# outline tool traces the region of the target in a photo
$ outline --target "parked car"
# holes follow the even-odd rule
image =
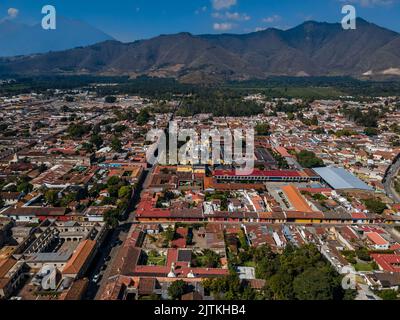
[[[97,274],[93,277],[92,281],[97,284],[100,280],[101,278],[101,274]]]

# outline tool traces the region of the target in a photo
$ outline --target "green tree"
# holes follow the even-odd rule
[[[378,130],[377,128],[373,128],[369,127],[365,129],[364,132],[367,136],[374,136],[378,135]]]
[[[136,120],[138,125],[146,125],[150,118],[150,115],[147,109],[141,109],[139,113]]]
[[[293,281],[293,276],[286,272],[282,271],[275,274],[268,279],[267,286],[268,290],[270,290],[273,298],[273,300],[294,300]]]
[[[174,281],[168,288],[168,294],[171,300],[177,300],[181,298],[183,294],[184,294],[187,292],[188,286],[183,280],[176,280],[178,281]]]
[[[105,102],[108,103],[115,103],[117,99],[115,96],[106,96],[105,98]]]
[[[262,136],[269,136],[270,134],[270,127],[268,123],[258,123],[255,128],[257,135]]]
[[[333,292],[334,288],[331,283],[329,274],[323,269],[310,268],[305,271],[294,279],[293,284],[293,288],[296,298],[300,300],[333,300]]]
[[[314,115],[311,120],[311,125],[316,126],[319,124],[318,117],[315,115]]]
[[[201,267],[212,268],[216,268],[221,265],[220,264],[220,257],[217,253],[212,250],[208,249],[204,249],[201,253],[200,255],[195,255],[192,262],[194,266]]]
[[[253,259],[256,264],[256,274],[257,278],[264,279],[268,279],[277,272],[279,265],[279,260],[276,256],[271,250],[268,246],[263,246],[256,248]]]
[[[119,222],[119,211],[116,209],[110,209],[104,213],[104,220],[108,226],[112,227],[110,228],[115,228],[118,226]]]
[[[118,198],[121,199],[126,199],[130,198],[132,192],[132,188],[129,186],[123,186],[119,189],[118,194]]]
[[[275,254],[266,246],[262,246],[255,249],[251,252],[256,269],[256,274],[257,278],[266,279],[266,285],[263,291],[264,298],[276,300],[284,300],[307,299],[313,300],[328,299],[338,300],[347,299],[351,299],[353,295],[342,289],[341,284],[341,277],[330,265],[319,252],[318,248],[314,245],[307,245],[296,248],[288,244],[282,254]]]
[[[26,194],[32,191],[33,189],[32,183],[31,185],[30,183],[26,181],[24,181],[20,182],[17,186],[17,191],[20,192],[24,192]]]
[[[121,141],[117,138],[119,137],[114,136],[111,141],[111,147],[114,151],[119,153],[120,152],[122,151],[122,146]]]
[[[101,206],[114,205],[116,204],[116,198],[112,197],[104,197],[100,204]]]
[[[121,180],[118,176],[113,176],[109,178],[107,182],[107,187],[114,186],[116,186],[120,184]]]
[[[367,208],[370,212],[378,214],[382,214],[387,207],[385,203],[384,203],[378,199],[374,198],[371,198],[364,201],[364,202]]]
[[[84,142],[82,145],[82,149],[89,153],[94,151],[93,145],[92,143]]]
[[[398,292],[394,290],[382,290],[377,292],[377,295],[384,300],[398,300]]]
[[[67,206],[72,202],[77,201],[77,193],[73,192],[66,195],[60,200],[60,204],[62,207],[66,207]]]
[[[120,133],[124,132],[127,128],[125,125],[115,125],[113,128],[115,132]]]
[[[58,192],[54,190],[47,190],[45,193],[45,201],[50,204],[54,206],[57,205],[59,199],[58,198]]]
[[[325,134],[325,132],[326,132],[324,128],[320,127],[319,127],[313,131],[315,134]]]
[[[207,292],[211,293],[215,299],[234,300],[253,300],[257,297],[255,291],[240,281],[239,277],[236,272],[232,272],[232,273],[224,277],[204,280],[202,284]]]
[[[91,131],[91,126],[89,125],[76,124],[72,124],[68,127],[67,131],[70,137],[73,138],[80,138]]]
[[[305,168],[312,168],[325,166],[323,160],[317,157],[314,152],[309,151],[305,150],[303,150],[297,154],[297,159],[300,164]]]
[[[364,248],[359,248],[361,249],[357,249],[355,252],[359,260],[367,261],[367,262],[372,260],[372,259],[368,251],[368,249]]]
[[[90,143],[92,143],[99,150],[103,143],[103,140],[99,134],[93,134],[90,139]]]
[[[47,170],[47,166],[43,163],[41,163],[38,168],[39,173],[42,173],[46,171]]]
[[[175,240],[176,236],[176,233],[174,229],[169,226],[164,232],[164,236],[167,241],[171,241]]]
[[[344,137],[348,137],[353,136],[357,134],[357,132],[347,129],[341,129],[343,130],[339,130],[335,132],[335,135],[340,138],[341,137],[346,136]]]

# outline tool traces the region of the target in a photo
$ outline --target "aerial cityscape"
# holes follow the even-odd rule
[[[338,21],[319,22],[307,20],[286,28],[270,25],[261,30],[234,30],[242,23],[250,23],[254,14],[239,12],[240,0],[196,1],[194,15],[207,14],[217,21],[212,34],[206,29],[200,36],[185,32],[120,42],[115,28],[112,36],[94,27],[63,18],[57,22],[61,36],[67,30],[87,28],[77,39],[50,47],[54,36],[47,37],[39,25],[28,28],[15,28],[24,8],[12,8],[5,4],[7,16],[0,23],[0,300],[191,301],[310,300],[400,300],[400,69],[400,24],[382,27],[357,16],[346,29],[341,20],[344,1],[326,0],[336,2]],[[397,1],[370,1],[349,1],[349,6],[367,12],[374,9],[400,12]],[[24,32],[36,33],[41,40],[27,49]],[[24,10],[42,16],[48,12],[50,24],[56,4],[44,12],[30,7]],[[264,18],[264,23],[283,22],[283,16]],[[138,0],[136,15],[143,11]]]

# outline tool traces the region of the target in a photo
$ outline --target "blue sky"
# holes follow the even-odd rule
[[[274,27],[285,29],[295,26],[306,20],[311,20],[333,22],[340,22],[342,18],[341,9],[344,4],[353,4],[357,9],[357,16],[393,30],[400,32],[400,0],[107,0],[0,0],[0,20],[9,19],[30,24],[38,23],[42,17],[41,10],[42,6],[50,4],[55,6],[59,15],[84,21],[100,29],[121,41],[131,41],[166,34],[186,31],[194,34],[215,33],[246,33],[269,27]]]

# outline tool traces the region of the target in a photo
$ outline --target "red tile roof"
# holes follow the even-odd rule
[[[384,271],[393,272],[400,272],[400,255],[396,254],[371,254],[371,256],[375,261]]]
[[[377,233],[375,232],[370,232],[366,234],[369,240],[373,242],[376,245],[387,245],[388,243],[384,238]]]
[[[92,253],[96,245],[96,241],[90,240],[85,240],[79,244],[77,248],[72,256],[65,266],[62,272],[64,274],[78,274]]]
[[[173,246],[171,247],[182,248],[186,248],[186,238],[178,238],[180,239],[173,240],[171,244]]]
[[[301,194],[297,187],[293,185],[286,185],[288,186],[284,186],[281,188],[284,192],[289,201],[295,209],[296,211],[300,211],[304,212],[311,213],[313,212],[312,208],[309,206],[307,202]]]
[[[299,177],[303,175],[298,171],[280,170],[252,170],[254,171],[250,174],[244,176],[249,176],[256,177],[260,176],[265,177]],[[215,170],[213,173],[214,176],[241,176],[237,174],[235,170]]]
[[[355,213],[357,212],[351,214],[351,215],[353,219],[362,220],[367,218],[367,216],[363,213],[359,212],[361,213]]]

